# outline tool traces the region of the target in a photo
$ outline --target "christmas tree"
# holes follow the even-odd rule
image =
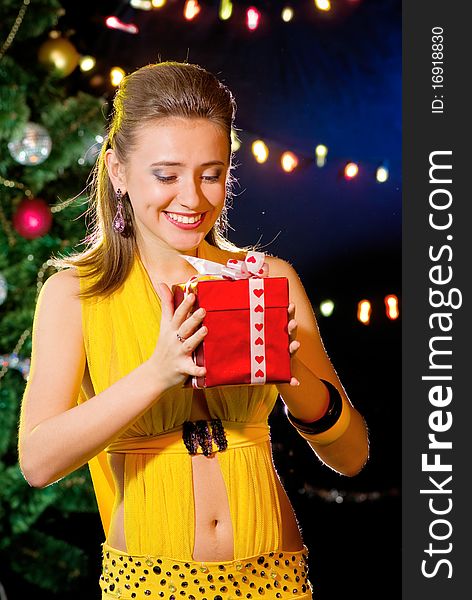
[[[2,566],[52,594],[80,588],[87,572],[87,559],[82,549],[52,535],[42,526],[46,515],[49,522],[64,515],[96,510],[88,470],[84,467],[57,483],[42,489],[31,488],[22,475],[18,463],[17,446],[19,410],[28,375],[31,350],[31,331],[37,295],[44,281],[55,271],[50,260],[52,256],[66,255],[85,238],[86,183],[104,132],[104,99],[81,92],[76,83],[80,53],[60,28],[64,10],[57,0],[22,0],[4,0],[0,6],[0,312],[0,557]]]

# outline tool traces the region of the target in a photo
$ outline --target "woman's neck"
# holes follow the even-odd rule
[[[159,244],[151,245],[138,242],[137,245],[141,260],[148,273],[156,277],[160,277],[164,280],[173,280],[176,276],[179,280],[183,274],[193,273],[194,269],[181,255],[185,255],[198,257],[200,255],[199,251],[204,241],[203,239],[199,246],[193,249],[186,251],[180,251],[174,248],[166,247]]]

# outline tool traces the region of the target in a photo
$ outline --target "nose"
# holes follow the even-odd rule
[[[179,193],[178,199],[182,207],[193,211],[197,211],[197,209],[201,209],[208,204],[201,188],[199,180],[191,176],[185,179],[185,181]]]

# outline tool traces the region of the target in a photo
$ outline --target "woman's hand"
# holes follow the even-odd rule
[[[290,303],[288,307],[289,320],[288,324],[289,344],[289,351],[292,359],[300,346],[300,342],[296,340],[297,328],[297,322],[294,317],[295,317],[295,303]],[[295,377],[291,377],[290,385],[295,386],[301,385]]]
[[[164,283],[160,283],[157,292],[160,298],[162,312],[159,337],[154,351],[150,360],[154,362],[156,367],[156,374],[167,389],[183,383],[189,376],[204,376],[207,368],[196,366],[192,358],[192,353],[202,341],[207,333],[207,327],[200,326],[206,312],[202,307],[188,316],[195,300],[195,295],[192,293],[187,296],[174,312],[173,303],[173,298],[170,288]]]

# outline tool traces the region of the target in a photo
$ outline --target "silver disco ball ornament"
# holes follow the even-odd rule
[[[51,152],[52,144],[48,131],[42,126],[32,122],[28,122],[24,128],[18,132],[16,136],[8,143],[8,148],[11,155],[17,162],[23,165],[37,165],[43,162],[47,159]]]
[[[0,305],[3,304],[7,296],[8,292],[8,287],[7,282],[4,276],[0,272]]]

